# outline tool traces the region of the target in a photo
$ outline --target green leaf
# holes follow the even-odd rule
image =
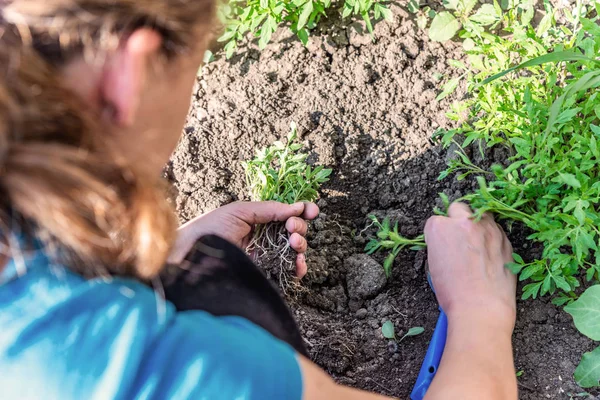
[[[557,306],[563,306],[563,305],[573,299],[570,298],[562,293],[560,295],[552,299],[551,303]]]
[[[524,286],[523,290],[522,299],[525,300],[531,297],[535,299],[536,298],[542,284],[542,282],[538,282],[536,283],[532,283],[525,286]]]
[[[261,28],[260,38],[258,44],[260,49],[264,49],[270,40],[274,29],[272,26],[276,26],[276,22],[272,16],[269,16]]]
[[[567,173],[560,173],[559,171],[559,176],[553,179],[554,182],[557,182],[566,184],[574,188],[581,188],[581,184],[573,174]]]
[[[477,4],[479,0],[458,0],[457,10],[463,13],[464,14],[469,14]]]
[[[225,42],[230,40],[234,37],[237,32],[237,30],[228,30],[222,34],[217,40],[217,42]]]
[[[344,8],[343,6],[342,18],[346,18],[351,14],[353,10],[353,6],[349,6],[348,3],[345,3]]]
[[[382,5],[381,4],[380,9],[381,14],[386,21],[393,21],[393,13],[389,8],[384,5]]]
[[[436,97],[436,101],[439,101],[443,99],[455,91],[457,87],[460,82],[460,78],[454,78],[446,82],[442,88],[442,92]]]
[[[577,300],[565,307],[565,311],[569,313],[573,318],[576,327],[581,333],[596,341],[600,340],[600,285],[594,285],[587,289]]]
[[[411,327],[408,331],[403,337],[409,337],[416,336],[421,334],[426,330],[422,327]]]
[[[376,3],[374,7],[374,17],[376,20],[380,19],[381,15],[381,5],[378,3]]]
[[[421,29],[425,29],[427,26],[429,20],[427,16],[423,15],[419,15],[418,17],[417,15],[417,26]]]
[[[429,36],[432,40],[442,42],[452,39],[460,28],[461,24],[452,14],[446,11],[444,11],[437,14],[434,18],[429,29]]]
[[[203,63],[206,64],[210,63],[210,62],[214,61],[215,58],[213,53],[209,50],[206,50],[203,57]]]
[[[542,285],[540,293],[540,295],[543,295],[549,292],[551,288],[552,278],[551,280],[551,275],[547,275],[544,279]]]
[[[571,287],[570,286],[567,282],[564,277],[556,275],[552,277],[557,287],[561,289],[566,292],[570,292],[571,291]]]
[[[445,8],[450,10],[454,10],[458,9],[460,0],[443,0],[443,4]]]
[[[541,37],[549,30],[552,25],[553,19],[553,13],[549,11],[542,19],[538,25],[537,29],[536,30],[536,36]]]
[[[543,265],[539,263],[535,263],[528,266],[521,272],[519,279],[521,281],[523,281],[538,273],[542,271],[544,267]]]
[[[224,49],[226,56],[227,59],[231,58],[233,55],[237,47],[237,45],[235,41],[230,41],[225,45]]]
[[[560,113],[556,119],[555,123],[559,124],[571,121],[581,110],[582,109],[577,107],[572,109],[565,110]]]
[[[300,14],[298,18],[297,26],[297,30],[301,30],[306,24],[313,10],[313,4],[312,0],[310,0],[302,7],[302,11]]]
[[[374,253],[378,250],[379,250],[381,246],[379,241],[376,239],[371,239],[367,244],[365,247],[364,251],[369,255]]]
[[[488,78],[481,82],[478,86],[485,85],[513,71],[542,64],[551,62],[572,61],[576,61],[578,60],[583,61],[598,62],[597,60],[591,59],[574,50],[568,50],[566,51],[562,51],[550,53],[534,58],[523,63],[505,70]]]
[[[396,340],[395,334],[395,330],[394,326],[392,322],[388,320],[389,321],[385,321],[381,328],[383,336],[388,339]]]
[[[386,258],[383,265],[385,273],[388,278],[391,276],[391,271],[395,257],[395,255],[392,251]]]
[[[524,264],[524,262],[522,258],[519,254],[513,252],[512,255],[513,258],[517,263]]]
[[[576,369],[574,375],[576,381],[582,388],[588,388],[598,386],[600,381],[600,346],[592,351],[584,354],[580,363]]]
[[[419,0],[410,0],[408,4],[407,8],[410,13],[416,14],[419,10],[420,6],[419,4]]]
[[[472,15],[469,19],[484,26],[490,25],[497,21],[499,18],[493,5],[491,4],[483,4],[474,15]]]
[[[302,29],[297,32],[297,35],[300,40],[304,46],[306,46],[308,42],[309,36],[308,32],[306,29]]]
[[[521,264],[520,264],[512,262],[505,264],[505,268],[509,269],[511,272],[512,273],[516,275],[519,274],[519,273],[524,266]]]
[[[580,200],[578,200],[577,202],[576,200],[576,204],[573,215],[575,216],[580,224],[584,224],[586,216],[586,214],[583,207],[584,207],[584,201]]]

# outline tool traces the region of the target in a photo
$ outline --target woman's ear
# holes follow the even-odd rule
[[[136,119],[141,98],[148,77],[152,59],[158,55],[162,42],[162,38],[156,31],[146,28],[140,28],[123,40],[117,51],[109,56],[104,67],[100,84],[100,102],[102,109],[102,115],[110,119],[108,122],[121,127],[127,127],[132,125]]]

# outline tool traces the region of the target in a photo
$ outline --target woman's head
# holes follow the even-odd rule
[[[177,142],[188,108],[192,85],[207,41],[214,8],[213,0],[9,0],[0,3],[0,188],[3,200],[0,232],[14,232],[14,220],[27,224],[43,239],[59,244],[58,254],[67,259],[70,266],[85,274],[111,273],[150,277],[157,272],[168,251],[175,225],[175,220],[161,189],[160,171]]]

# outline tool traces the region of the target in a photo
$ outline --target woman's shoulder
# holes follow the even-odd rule
[[[35,397],[44,394],[46,398],[83,398],[98,390],[106,398],[135,398],[143,393],[153,393],[157,398],[186,397],[201,395],[207,398],[300,398],[301,388],[300,372],[293,351],[261,329],[243,319],[234,317],[216,317],[201,311],[176,312],[173,306],[150,288],[136,281],[118,278],[86,280],[60,266],[49,265],[44,268],[32,268],[24,275],[0,286],[0,324],[4,327],[0,333],[0,369],[11,371],[0,379],[0,385]],[[22,388],[13,382],[28,382]]]

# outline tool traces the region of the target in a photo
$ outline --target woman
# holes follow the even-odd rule
[[[255,224],[286,220],[300,276],[305,274],[306,222],[319,212],[314,204],[235,203],[201,217],[176,231],[174,214],[165,200],[160,173],[176,144],[188,109],[191,89],[209,37],[214,10],[212,0],[6,0],[0,3],[0,69],[0,165],[2,257],[0,261],[0,386],[3,399],[114,399],[374,399],[382,397],[337,385],[325,373],[293,349],[245,319],[237,317],[217,317],[201,311],[178,311],[141,282],[157,283],[164,263],[180,264],[200,237],[215,233],[242,247]],[[511,245],[489,215],[475,224],[467,206],[454,204],[448,217],[433,217],[426,226],[430,269],[439,300],[449,317],[448,342],[442,363],[427,399],[506,399],[517,398],[510,340],[515,318],[515,279],[502,266],[510,259]]]

